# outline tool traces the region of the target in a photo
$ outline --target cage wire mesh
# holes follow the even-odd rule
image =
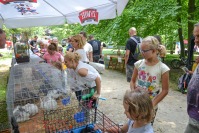
[[[83,133],[105,133],[103,132],[112,133],[119,132],[120,126],[115,123],[112,121],[104,114],[96,108],[89,110],[87,109],[83,111],[85,112],[78,112],[79,108],[78,106],[72,106],[74,107],[57,110],[52,111],[44,112],[44,120],[45,132],[50,133]],[[90,114],[86,116],[87,113]]]
[[[63,71],[61,71],[50,65],[45,63],[35,64],[23,63],[19,65],[12,65],[10,72],[10,76],[7,89],[7,100],[6,98],[7,106],[7,110],[10,122],[12,117],[14,117],[19,126],[19,132],[40,132],[45,129],[42,124],[43,118],[43,111],[45,110],[49,111],[67,107],[61,103],[63,99],[70,98],[71,93],[67,84],[66,79],[66,73]]]
[[[119,130],[118,126],[97,109],[97,103],[99,102],[91,98],[95,91],[95,88],[90,88],[85,85],[80,81],[76,81],[70,80],[74,78],[69,77],[69,71],[61,71],[54,67],[48,64],[44,63],[22,63],[18,65],[12,64],[10,71],[10,76],[7,89],[7,109],[9,120],[13,128],[14,132],[27,133],[62,133],[69,132],[78,133],[82,130],[86,130],[88,128],[93,130],[87,132],[103,132],[108,129],[111,131],[110,129]],[[72,93],[71,87],[73,91],[76,93]],[[80,89],[77,92],[76,88]]]

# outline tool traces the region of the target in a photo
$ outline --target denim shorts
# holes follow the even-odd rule
[[[127,82],[130,82],[131,80],[132,75],[133,73],[134,65],[130,65],[126,64],[126,74]]]

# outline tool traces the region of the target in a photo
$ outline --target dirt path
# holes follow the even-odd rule
[[[186,127],[186,125],[188,121],[188,116],[186,110],[186,95],[181,94],[180,92],[174,91],[171,88],[170,91],[166,98],[159,104],[159,108],[154,124],[154,129],[155,133],[183,133]],[[102,78],[102,95],[100,96],[107,98],[107,100],[105,101],[100,101],[100,104],[99,109],[105,113],[106,115],[117,123],[125,123],[127,119],[123,112],[124,112],[122,104],[122,100],[125,90],[129,88],[129,84],[126,82],[126,78],[124,74],[116,71],[110,70],[104,70],[106,71],[101,74]]]

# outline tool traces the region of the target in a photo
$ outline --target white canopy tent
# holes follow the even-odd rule
[[[8,28],[18,28],[38,26],[60,25],[65,23],[66,22],[69,24],[76,23],[80,23],[81,25],[92,24],[98,24],[100,20],[111,19],[115,18],[117,15],[121,15],[121,14],[125,7],[128,2],[128,0],[88,0],[85,1],[81,0],[26,0],[28,1],[20,0],[0,0],[0,14],[0,26],[1,28],[3,24]],[[13,1],[11,2],[7,2],[7,3],[4,1]]]

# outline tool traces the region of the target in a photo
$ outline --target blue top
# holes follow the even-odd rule
[[[129,124],[128,131],[127,133],[154,133],[153,128],[151,124],[152,123],[149,123],[141,127],[137,128],[133,128],[132,126],[134,122],[133,120],[129,120],[128,124],[129,122],[128,126]]]
[[[68,52],[70,48],[74,49],[72,45],[73,44],[68,44],[67,48],[66,49]]]

